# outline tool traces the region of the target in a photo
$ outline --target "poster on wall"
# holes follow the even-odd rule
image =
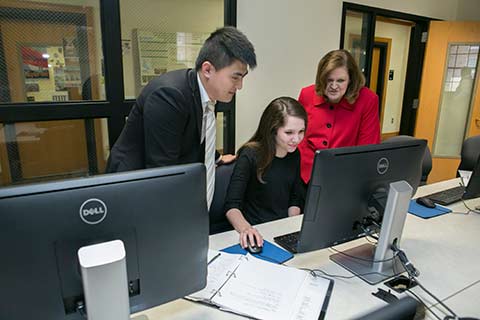
[[[23,67],[23,71],[26,82],[30,82],[27,80],[38,79],[49,79],[48,56],[45,48],[39,47],[35,47],[25,46],[21,48],[21,52]]]
[[[150,80],[166,72],[177,69],[194,67],[196,58],[204,42],[208,37],[210,33],[188,32],[158,32],[136,29],[134,31],[134,43],[136,51],[135,62],[137,66],[136,71],[140,86],[146,85]]]
[[[63,48],[65,63],[65,67],[63,71],[64,83],[65,88],[77,87],[81,87],[82,83],[80,65],[80,61],[78,53],[78,46],[76,37],[64,37],[63,40]]]
[[[63,53],[63,47],[59,46],[53,46],[47,48],[49,66],[52,68],[55,88],[55,91],[65,91],[65,78],[64,74],[65,64],[65,59]]]
[[[21,47],[22,60],[24,76],[24,84],[26,101],[68,101],[68,93],[65,88],[65,80],[64,76],[65,62],[63,54],[63,48],[61,45],[57,46],[27,46]]]

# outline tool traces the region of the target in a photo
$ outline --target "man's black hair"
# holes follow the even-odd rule
[[[238,60],[247,65],[252,69],[256,67],[256,57],[253,45],[244,34],[234,27],[228,26],[217,29],[211,34],[202,47],[196,60],[196,71],[200,70],[203,62],[208,61],[218,70],[233,64],[234,60]]]

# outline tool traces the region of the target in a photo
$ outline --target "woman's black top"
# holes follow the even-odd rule
[[[252,225],[283,218],[288,216],[288,208],[292,206],[302,207],[301,199],[299,197],[300,187],[300,155],[297,149],[294,153],[289,153],[283,158],[275,157],[263,176],[264,183],[260,182],[257,177],[257,163],[256,150],[248,147],[243,149],[238,157],[227,192],[225,204],[225,212],[233,208],[239,209],[247,221]]]

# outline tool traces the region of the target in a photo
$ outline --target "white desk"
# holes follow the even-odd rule
[[[471,316],[480,317],[480,234],[480,215],[476,214],[449,214],[429,219],[424,219],[408,214],[402,238],[401,245],[410,260],[421,273],[419,279],[425,287],[440,298],[460,316]],[[371,286],[356,277],[352,279],[336,279],[328,309],[326,319],[346,319],[357,316],[387,304],[371,294],[379,288],[388,289],[382,284]],[[201,304],[181,299],[144,311],[140,315],[147,316],[149,320],[163,319],[180,320],[203,319],[243,319],[245,318]],[[285,264],[301,268],[319,268],[331,274],[344,275],[351,275],[350,273],[329,260],[331,252],[328,248],[312,252],[299,254]],[[270,222],[257,226],[264,238],[272,242],[274,236],[300,230],[302,216]],[[234,231],[210,236],[210,248],[218,250],[238,242],[238,234]],[[459,181],[455,179],[419,188],[416,196],[424,195],[456,185]],[[435,305],[435,301],[416,287],[413,291],[424,299],[430,305]],[[335,248],[342,250],[364,243],[363,238]],[[450,207],[455,211],[467,211],[461,202]],[[472,207],[480,205],[480,198],[468,202]],[[435,319],[432,314],[427,314],[427,319]],[[436,314],[443,315],[437,308]]]

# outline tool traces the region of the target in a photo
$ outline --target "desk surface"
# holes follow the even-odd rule
[[[468,214],[451,213],[430,219],[422,219],[408,213],[403,233],[401,245],[411,261],[421,273],[419,279],[424,286],[441,299],[460,316],[471,316],[480,317],[480,309],[477,304],[480,299],[480,214]],[[379,288],[388,289],[382,284],[372,286],[357,278],[347,279],[336,278],[333,292],[325,319],[345,319],[360,315],[386,304],[371,294]],[[177,300],[139,313],[144,320],[146,315],[149,320],[164,319],[180,320],[201,319],[246,319],[239,316],[218,310],[212,307],[182,299]],[[306,253],[296,254],[293,259],[284,264],[299,268],[320,269],[331,274],[350,276],[349,272],[329,260],[332,251],[327,249]],[[302,216],[274,221],[256,226],[267,240],[273,242],[273,237],[279,235],[300,230]],[[210,236],[210,248],[218,250],[239,242],[236,230],[223,233]],[[416,196],[420,196],[454,186],[458,183],[458,178],[418,188]],[[429,305],[438,307],[435,312],[443,318],[442,308],[437,306],[435,301],[419,289],[413,290]],[[366,242],[364,238],[335,247],[341,251]],[[467,212],[462,202],[449,206],[455,212]],[[480,198],[467,202],[473,206],[480,205]],[[427,319],[435,319],[432,314],[427,314]]]

